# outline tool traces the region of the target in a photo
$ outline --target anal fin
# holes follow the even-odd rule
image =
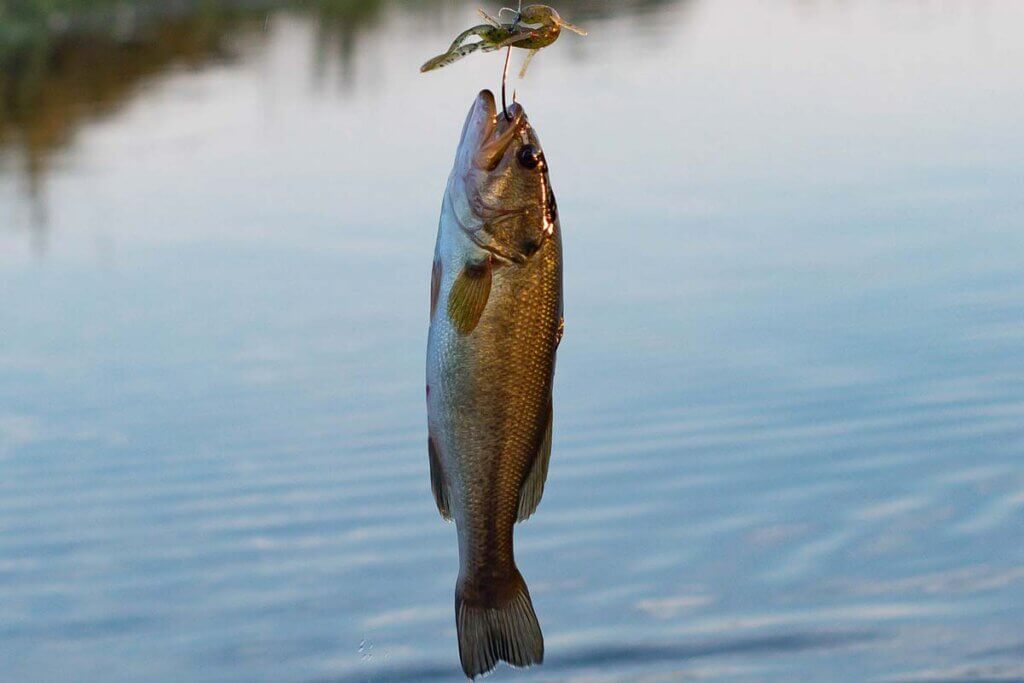
[[[552,445],[552,410],[549,404],[546,425],[542,441],[530,472],[520,490],[517,522],[526,521],[536,510],[542,497],[548,472]]]
[[[440,515],[446,520],[452,520],[451,513],[450,498],[447,485],[444,476],[438,451],[435,445],[433,437],[428,437],[428,449],[430,468],[431,485],[435,499]]]

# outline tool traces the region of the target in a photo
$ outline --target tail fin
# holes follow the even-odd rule
[[[460,657],[464,673],[471,678],[490,672],[500,660],[517,667],[526,667],[543,662],[544,652],[543,637],[526,584],[519,572],[514,569],[514,575],[505,587],[490,587],[489,595],[501,595],[503,600],[483,599],[471,599],[468,591],[464,591],[461,584],[457,587],[455,605]],[[500,604],[485,604],[489,602],[497,602]]]

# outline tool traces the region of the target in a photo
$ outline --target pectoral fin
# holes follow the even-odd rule
[[[450,508],[450,499],[447,485],[442,470],[439,454],[435,445],[433,437],[428,437],[428,448],[430,467],[431,484],[436,503],[440,514],[446,520],[451,520]]]
[[[549,407],[544,436],[530,472],[520,491],[517,522],[525,521],[534,513],[538,506],[542,497],[549,467],[552,444],[552,411]]]
[[[448,316],[459,333],[464,334],[470,334],[476,327],[488,302],[492,281],[491,267],[489,261],[481,264],[467,264],[457,278],[449,294],[448,301]]]

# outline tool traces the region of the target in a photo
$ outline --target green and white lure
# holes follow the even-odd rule
[[[555,9],[546,5],[532,5],[521,9],[502,8],[497,19],[479,10],[486,23],[472,27],[461,33],[453,42],[446,52],[431,59],[421,67],[421,72],[425,73],[450,65],[475,52],[491,52],[504,48],[518,47],[530,51],[520,72],[520,78],[524,77],[531,60],[538,51],[553,44],[559,37],[563,28],[583,36],[587,35],[586,31],[563,19]],[[502,22],[499,18],[506,12],[513,14],[512,22]],[[479,40],[467,42],[474,38]]]

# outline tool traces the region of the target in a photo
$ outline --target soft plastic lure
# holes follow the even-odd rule
[[[421,67],[421,72],[427,72],[447,66],[475,52],[490,52],[505,48],[517,47],[530,51],[520,73],[520,77],[524,76],[531,60],[538,51],[553,44],[559,37],[563,28],[583,36],[587,35],[586,31],[564,20],[555,9],[546,5],[533,5],[517,10],[503,7],[498,17],[507,12],[514,16],[512,22],[503,22],[479,10],[486,23],[467,29],[456,38],[446,52],[431,59]],[[479,39],[469,43],[474,37]]]

